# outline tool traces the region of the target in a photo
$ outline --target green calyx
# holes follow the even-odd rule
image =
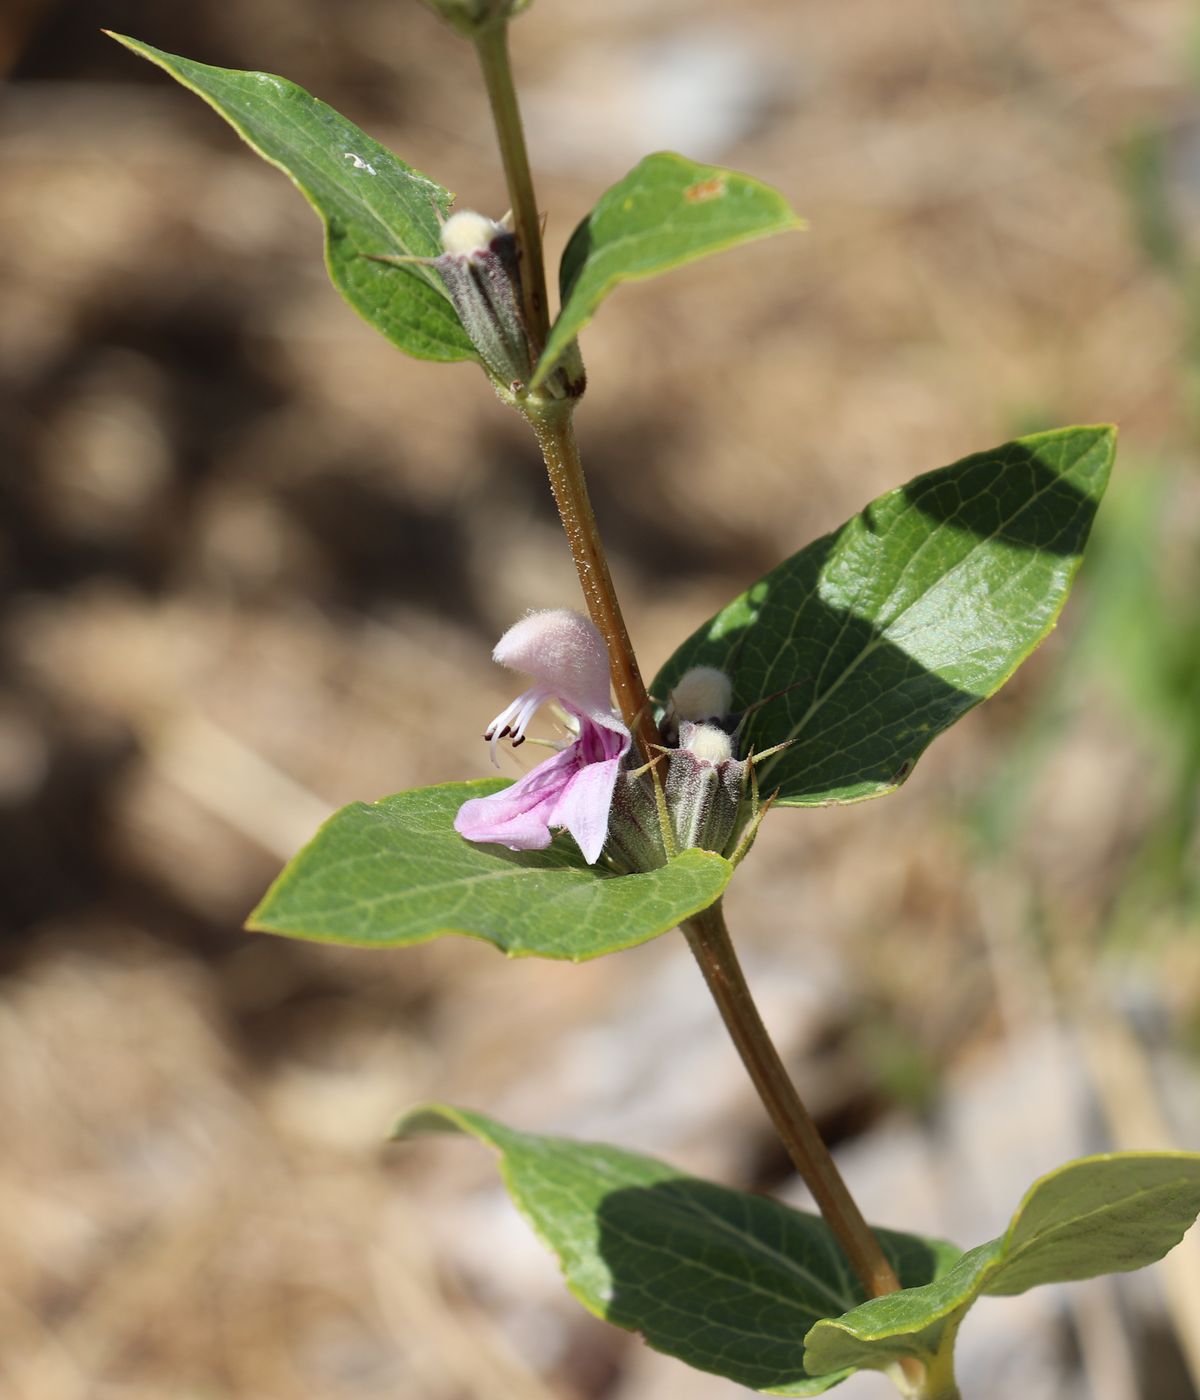
[[[532,0],[422,0],[425,5],[458,32],[469,38],[475,38],[491,29],[504,24],[528,7]]]
[[[721,855],[737,864],[749,848],[764,810],[752,772],[752,760],[737,758],[733,738],[717,725],[684,721],[678,726],[678,747],[663,747],[655,775],[647,767],[622,774],[614,792],[605,853],[628,871],[649,871],[663,866],[667,859],[655,790],[656,781],[661,783],[671,841],[675,851],[698,849]]]

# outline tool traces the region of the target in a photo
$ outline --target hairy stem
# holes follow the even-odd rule
[[[507,183],[519,253],[526,328],[535,361],[545,343],[549,327],[548,307],[540,219],[529,163],[520,111],[513,82],[508,45],[508,23],[502,22],[483,29],[474,39],[487,89]]]
[[[683,924],[684,932],[728,1030],[759,1095],[792,1160],[869,1296],[880,1296],[900,1289],[899,1281],[844,1182],[768,1034],[743,975],[718,902]]]
[[[568,540],[589,615],[605,639],[614,689],[623,718],[632,732],[642,762],[651,762],[660,739],[614,588],[586,486],[572,424],[572,404],[533,396],[519,406],[531,424],[543,454],[553,494]],[[541,226],[508,52],[507,22],[480,31],[475,41],[488,92],[513,213],[521,261],[523,306],[534,359],[544,343],[549,329]]]
[[[572,406],[560,403],[528,408],[526,412],[541,448],[553,494],[566,534],[589,615],[605,640],[616,697],[624,720],[634,737],[643,762],[649,762],[657,756],[654,746],[661,743],[635,655],[626,628],[591,505],[572,424]]]

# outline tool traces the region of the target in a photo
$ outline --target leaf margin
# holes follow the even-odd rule
[[[808,222],[796,213],[782,194],[767,182],[731,168],[694,161],[678,152],[663,150],[649,153],[599,196],[592,208],[575,226],[563,251],[559,279],[560,306],[530,381],[530,390],[536,392],[553,372],[572,343],[594,318],[602,303],[623,283],[644,281],[740,246],[782,233],[807,230]],[[605,281],[594,297],[590,311],[579,317],[569,317],[571,300],[587,262],[585,257],[568,280],[566,272],[572,251],[585,236],[592,219],[606,201],[611,199],[652,161],[672,161],[690,167],[694,185],[732,175],[749,186],[774,196],[788,211],[788,216],[776,225],[732,235],[727,240],[682,256],[662,266],[639,272],[614,274]],[[569,334],[560,328],[570,321]]]
[[[561,1247],[545,1232],[515,1186],[515,1169],[508,1162],[508,1150],[493,1129],[520,1139],[540,1139],[543,1135],[512,1129],[484,1114],[431,1100],[414,1106],[400,1115],[388,1136],[389,1142],[408,1141],[423,1135],[465,1135],[491,1149],[498,1158],[498,1169],[508,1198],[542,1245],[557,1260],[563,1281],[571,1294],[591,1315],[608,1324],[639,1335],[647,1346],[703,1374],[719,1375],[735,1384],[745,1384],[721,1373],[693,1365],[682,1357],[651,1344],[645,1339],[644,1330],[606,1315],[600,1302],[588,1296],[585,1289],[570,1276]],[[789,1400],[821,1394],[841,1383],[862,1367],[850,1366],[810,1375],[806,1381],[753,1389],[756,1393],[785,1397]],[[702,1180],[657,1158],[611,1145],[571,1140],[571,1144],[580,1148],[599,1147],[633,1157],[662,1170],[662,1180]],[[945,1278],[956,1268],[962,1253],[945,1239],[920,1237],[922,1243],[935,1254],[935,1267],[946,1268]],[[829,1229],[820,1216],[765,1196],[773,1206],[808,1217]],[[733,1194],[754,1195],[722,1186]],[[906,1232],[888,1231],[889,1236],[903,1236]],[[804,1364],[798,1338],[799,1361]],[[558,1143],[564,1140],[550,1137],[551,1142]]]
[[[210,94],[172,64],[178,62],[234,77],[259,78],[285,87],[354,128],[364,140],[398,163],[407,174],[428,185],[441,216],[449,213],[456,195],[426,175],[412,167],[334,108],[290,79],[261,70],[227,69],[174,54],[131,36],[106,28],[101,32],[158,68],[209,106],[259,158],[285,175],[317,215],[323,230],[323,259],[328,279],[340,296],[363,321],[396,348],[411,357],[437,363],[479,362],[479,357],[455,313],[443,328],[446,353],[415,349],[402,343],[362,307],[334,261],[334,229],[313,192],[282,160],[268,153],[241,123]],[[442,284],[415,264],[412,269],[426,286],[453,308]],[[442,249],[430,245],[429,256],[436,256]],[[432,334],[425,335],[431,347],[435,342]]]
[[[717,892],[651,933],[640,933],[614,945],[583,953],[552,953],[528,947],[507,948],[486,933],[449,924],[430,929],[418,936],[392,941],[319,932],[298,931],[270,921],[267,916],[273,904],[307,873],[297,864],[337,822],[353,812],[372,808],[410,793],[455,792],[457,801],[489,795],[512,784],[509,778],[485,778],[438,784],[431,787],[410,789],[379,799],[376,803],[350,802],[329,815],[306,844],[286,863],[246,919],[244,927],[249,931],[285,937],[298,941],[379,950],[420,946],[443,936],[463,936],[492,947],[511,960],[526,957],[579,964],[636,947],[663,936],[720,898],[733,876],[735,866],[718,853],[696,848],[681,852],[659,869],[710,871],[722,881]],[[657,874],[653,871],[628,876],[591,867],[597,880],[636,880]],[[514,860],[513,873],[523,868]]]
[[[1029,434],[966,456],[944,466],[927,470],[875,497],[842,524],[806,544],[759,577],[693,630],[658,668],[650,687],[653,694],[666,695],[683,668],[678,659],[700,650],[706,641],[736,630],[732,625],[717,633],[723,619],[740,607],[753,611],[757,605],[752,593],[809,553],[827,544],[833,547],[862,520],[869,519],[873,508],[902,499],[912,488],[929,479],[1002,452],[1006,448],[1023,447],[1033,442],[1045,445],[1072,435],[1091,434],[1091,440],[1070,468],[1074,470],[1094,451],[1100,456],[1098,487],[1095,492],[1093,513],[1101,504],[1115,460],[1119,428],[1113,423],[1071,425]],[[971,692],[972,702],[960,709],[949,721],[928,733],[919,747],[911,746],[906,762],[889,781],[858,779],[856,791],[849,788],[849,778],[837,786],[827,782],[819,793],[781,793],[773,799],[778,807],[811,808],[852,805],[892,794],[906,782],[933,741],[986,700],[992,698],[1055,630],[1084,559],[1086,537],[1067,569],[1060,594],[1038,635],[1014,653],[1010,665],[981,692]],[[770,771],[780,760],[769,759],[759,775],[765,792],[771,792]],[[772,735],[770,743],[780,742],[782,735]]]
[[[910,1357],[927,1363],[948,1342],[951,1346],[962,1319],[979,1298],[1016,1296],[1032,1288],[1051,1283],[1065,1283],[1143,1268],[1164,1258],[1195,1223],[1195,1216],[1160,1253],[1149,1252],[1140,1262],[1093,1272],[1042,1279],[1013,1290],[993,1289],[1012,1260],[1005,1250],[1017,1235],[1026,1212],[1043,1189],[1055,1183],[1061,1184],[1066,1173],[1100,1164],[1129,1162],[1164,1163],[1174,1161],[1191,1166],[1193,1187],[1200,1210],[1200,1152],[1173,1150],[1135,1150],[1092,1154],[1072,1160],[1042,1174],[1026,1189],[1003,1235],[967,1250],[947,1273],[930,1284],[870,1300],[840,1317],[819,1320],[805,1337],[805,1358],[819,1343],[838,1356],[839,1333],[850,1340],[851,1348],[841,1351],[841,1364],[854,1364],[859,1369],[883,1369],[895,1361]],[[917,1331],[910,1323],[888,1324],[887,1315],[920,1293],[936,1300],[938,1293],[947,1295]],[[905,1337],[920,1336],[937,1326],[937,1340],[932,1350],[913,1344],[900,1344]],[[863,1358],[851,1363],[844,1360],[857,1344]],[[828,1353],[823,1360],[814,1356],[814,1365],[834,1365]],[[966,1282],[955,1297],[954,1290],[960,1273]],[[872,1330],[871,1323],[879,1315],[884,1321]],[[877,1347],[880,1353],[876,1360],[867,1359]]]

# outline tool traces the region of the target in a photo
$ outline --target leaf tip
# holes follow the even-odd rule
[[[255,933],[266,933],[271,934],[285,932],[277,922],[272,922],[270,916],[278,891],[292,867],[290,861],[279,873],[258,902],[246,917],[242,926],[245,931]]]
[[[244,931],[252,933],[269,933],[274,931],[265,921],[262,916],[266,901],[265,899],[251,911],[243,922],[242,927]]]
[[[1115,442],[1119,434],[1119,424],[1105,422],[1087,425],[1075,431],[1091,432],[1097,439]]]
[[[1115,423],[1099,423],[1082,426],[1078,428],[1064,430],[1091,434],[1097,442],[1104,442],[1114,449],[1119,435],[1119,425]]]
[[[417,1106],[402,1113],[393,1126],[387,1140],[391,1142],[407,1141],[419,1136],[441,1134],[460,1135],[472,1135],[491,1142],[483,1128],[487,1120],[481,1126],[476,1115],[444,1103],[428,1102]]]
[[[387,1140],[391,1142],[405,1141],[424,1134],[457,1131],[456,1127],[445,1119],[443,1109],[438,1105],[430,1103],[419,1105],[406,1111],[397,1118],[392,1127]]]
[[[112,29],[102,28],[101,33],[110,38],[138,56],[146,58],[163,66],[158,56],[161,52],[152,46],[137,38]]]

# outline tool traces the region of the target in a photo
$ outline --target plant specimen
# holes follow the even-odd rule
[[[485,729],[489,747],[522,744],[538,710],[557,708],[563,740],[517,782],[488,778],[415,790],[338,811],[284,870],[252,916],[249,927],[298,938],[398,948],[454,931],[488,941],[508,954],[587,960],[681,928],[758,1093],[821,1216],[712,1184],[615,1147],[528,1135],[458,1107],[424,1106],[402,1118],[397,1134],[459,1130],[499,1152],[508,1191],[559,1258],[571,1289],[587,1307],[686,1362],[771,1394],[815,1395],[862,1367],[886,1371],[905,1395],[937,1400],[958,1395],[952,1356],[959,1323],[977,1297],[1146,1265],[1174,1246],[1200,1210],[1200,1153],[1121,1153],[1073,1161],[1033,1184],[1001,1237],[972,1249],[867,1226],[760,1020],[724,920],[722,897],[771,809],[853,802],[894,792],[933,738],[998,689],[1051,630],[1071,588],[1114,457],[1114,429],[1073,426],[1028,436],[924,474],[873,501],[842,527],[786,559],[683,640],[647,686],[631,646],[589,498],[573,422],[587,385],[577,338],[615,286],[802,224],[780,193],[745,175],[669,153],[651,154],[599,198],[565,247],[555,317],[546,290],[540,220],[508,58],[508,27],[522,0],[429,0],[476,49],[492,108],[512,209],[502,220],[453,205],[452,195],[295,85],[273,75],[218,69],[121,39],[210,103],[260,154],[290,175],[323,219],[328,273],[347,302],[403,352],[434,361],[476,360],[497,396],[526,420],[541,450],[578,575],[587,616],[536,599],[498,642],[494,659],[531,682]]]

